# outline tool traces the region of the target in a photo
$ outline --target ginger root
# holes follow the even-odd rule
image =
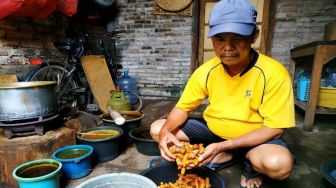
[[[174,183],[168,182],[170,183],[165,183],[161,182],[160,186],[157,187],[160,188],[211,188],[211,186],[210,181],[208,177],[204,178],[200,177],[196,174],[185,174],[186,170],[186,169],[190,169],[198,165],[199,163],[198,159],[200,155],[204,153],[205,147],[204,149],[203,144],[195,144],[191,145],[190,143],[186,142],[181,142],[181,146],[174,145],[170,147],[169,146],[169,151],[176,156],[176,162],[178,167],[181,171],[181,173],[177,176],[179,176],[178,180]]]

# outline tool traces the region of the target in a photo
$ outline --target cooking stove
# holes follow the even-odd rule
[[[40,116],[35,118],[7,121],[0,121],[0,126],[4,131],[5,136],[10,139],[14,136],[26,136],[37,135],[42,136],[44,133],[44,127],[53,120],[54,120],[60,115],[58,114],[56,114],[45,116]]]

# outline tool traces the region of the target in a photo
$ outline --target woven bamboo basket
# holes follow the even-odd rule
[[[154,0],[159,7],[167,11],[175,12],[183,10],[189,6],[192,2],[192,0]]]

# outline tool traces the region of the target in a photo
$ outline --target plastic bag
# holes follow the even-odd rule
[[[65,15],[67,16],[71,16],[77,13],[78,0],[57,0],[57,11],[59,11]]]
[[[23,4],[26,1],[24,0],[1,0],[0,3],[0,19],[2,19],[14,12],[20,9]]]

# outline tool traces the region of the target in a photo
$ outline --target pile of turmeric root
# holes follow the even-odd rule
[[[204,153],[205,148],[204,148],[203,144],[195,144],[191,145],[190,143],[186,142],[181,142],[181,146],[174,145],[170,147],[169,146],[169,151],[176,156],[176,160],[177,166],[181,171],[181,172],[178,176],[178,180],[174,183],[168,182],[170,183],[165,183],[161,182],[160,186],[157,188],[211,188],[211,186],[210,181],[208,177],[204,178],[200,177],[196,174],[185,174],[186,170],[194,167],[198,165],[199,163],[198,159],[200,155]]]

